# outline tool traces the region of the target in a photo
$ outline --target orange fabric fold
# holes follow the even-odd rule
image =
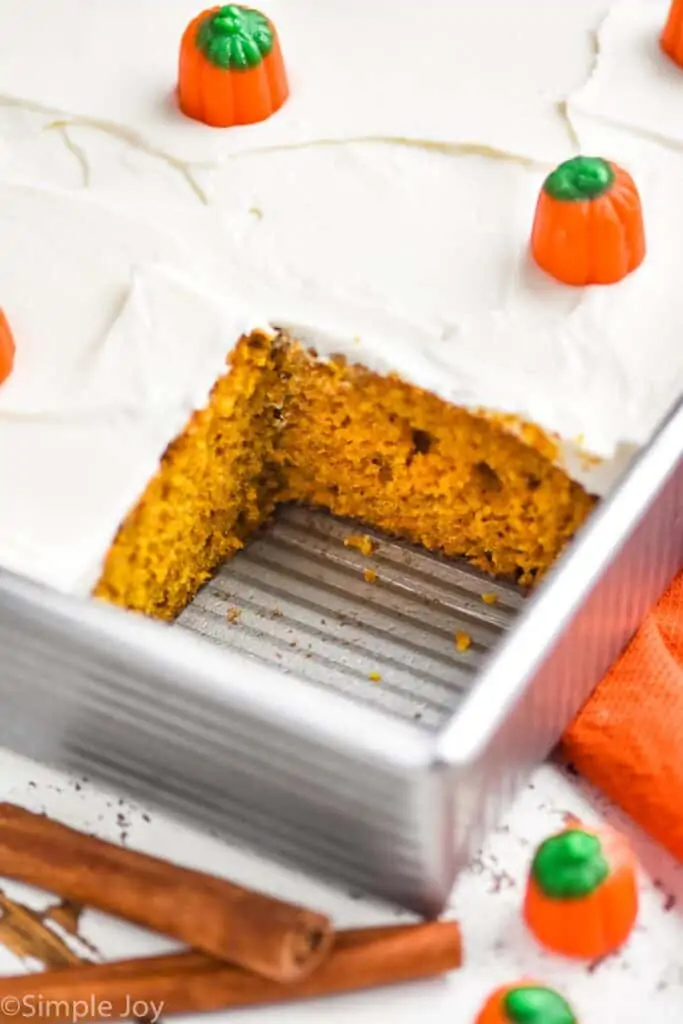
[[[576,768],[618,804],[641,826],[678,858],[683,861],[683,577],[681,573],[643,624],[626,650],[612,668],[563,737],[563,751]]]

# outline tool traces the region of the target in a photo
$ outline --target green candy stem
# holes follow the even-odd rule
[[[600,158],[580,156],[560,164],[547,178],[543,186],[546,193],[559,201],[583,201],[595,199],[609,190],[615,179],[615,174],[608,162]]]
[[[274,41],[272,29],[268,20],[261,12],[234,4],[227,4],[205,18],[199,25],[196,42],[199,49],[212,64],[224,70],[247,70],[258,65],[272,50]]]
[[[580,829],[570,829],[543,842],[536,852],[532,865],[533,878],[546,896],[556,899],[579,899],[591,894],[603,883],[610,873],[610,868],[603,854],[601,844],[597,837]]]
[[[569,1004],[559,994],[552,990],[541,986],[528,986],[511,989],[505,996],[503,1000],[503,1006],[506,1014],[511,1024],[578,1024]]]

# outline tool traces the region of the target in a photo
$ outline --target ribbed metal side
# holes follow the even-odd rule
[[[607,501],[594,513],[589,524],[553,571],[486,666],[474,687],[439,739],[439,755],[451,767],[455,845],[453,865],[461,864],[509,803],[534,766],[547,755],[676,573],[683,567],[683,404],[679,405]]]
[[[417,721],[426,728],[437,729],[448,719],[473,683],[482,661],[509,628],[524,599],[513,585],[497,583],[469,568],[316,511],[292,506],[287,508],[207,585],[180,618],[179,624],[220,645],[240,652],[315,685],[340,691],[361,703],[373,705],[394,716]],[[368,539],[373,553],[365,555],[347,542],[361,536]],[[457,650],[456,632],[472,640],[468,650]],[[486,603],[481,595],[493,595],[495,603]]]
[[[0,571],[0,744],[28,756],[98,778],[114,788],[221,831],[230,838],[305,868],[428,913],[440,909],[452,879],[444,872],[444,852],[441,842],[442,780],[431,773],[431,737],[417,727],[347,701],[329,690],[312,688],[230,650],[220,650],[181,629],[168,628],[96,603],[64,598]]]
[[[297,865],[427,913],[443,907],[455,875],[486,829],[497,819],[530,769],[546,754],[683,561],[683,405],[679,406],[531,601],[456,565],[378,537],[370,558],[343,543],[357,528],[293,508],[220,573],[184,615],[180,628],[167,628],[92,602],[71,600],[0,570],[0,743],[28,756],[89,772],[123,791],[140,795]],[[469,651],[457,651],[453,635],[460,630],[473,638]],[[498,603],[485,605],[480,594],[496,592]],[[378,574],[375,583],[364,579],[364,570]]]
[[[102,607],[55,598],[18,580],[8,580],[9,598],[0,591],[0,647],[2,651],[0,741],[20,752],[95,776],[114,787],[226,832],[232,838],[310,870],[429,913],[444,905],[452,879],[442,813],[447,803],[441,774],[430,771],[431,733],[445,721],[472,685],[485,654],[497,644],[523,600],[517,591],[460,566],[310,510],[288,507],[205,587],[174,628],[163,627]],[[343,542],[361,535],[368,539],[373,552],[368,557]],[[455,633],[464,632],[472,641],[467,652],[456,649]],[[481,594],[495,594],[495,604],[484,603]]]

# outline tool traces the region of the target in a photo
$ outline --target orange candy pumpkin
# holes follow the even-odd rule
[[[12,371],[14,363],[15,349],[15,345],[12,332],[4,312],[0,309],[0,385],[5,381]]]
[[[645,235],[640,197],[632,178],[625,170],[603,159],[580,156],[561,164],[545,181],[537,203],[531,242],[532,254],[540,267],[561,282],[576,286],[616,283],[638,267],[646,256]]]
[[[526,980],[514,984],[504,986],[494,991],[487,1000],[475,1020],[475,1024],[580,1024],[566,1000],[559,993],[534,981]]]
[[[632,930],[638,911],[637,867],[635,857],[625,837],[606,827],[594,830],[577,824],[569,826],[540,845],[534,857],[527,885],[523,910],[526,923],[539,942],[551,951],[575,958],[595,959],[611,953],[623,944]]]
[[[661,49],[677,64],[683,68],[683,0],[672,0],[667,21],[660,39]]]
[[[261,12],[234,4],[207,9],[190,22],[182,37],[179,60],[178,97],[180,108],[186,116],[214,127],[225,127],[250,124],[264,120],[281,108],[289,94],[288,79],[275,26]]]

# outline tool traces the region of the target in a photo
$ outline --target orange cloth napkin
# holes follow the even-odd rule
[[[565,734],[563,741],[563,751],[577,769],[606,793],[646,830],[678,858],[683,861],[683,576],[681,572]]]

